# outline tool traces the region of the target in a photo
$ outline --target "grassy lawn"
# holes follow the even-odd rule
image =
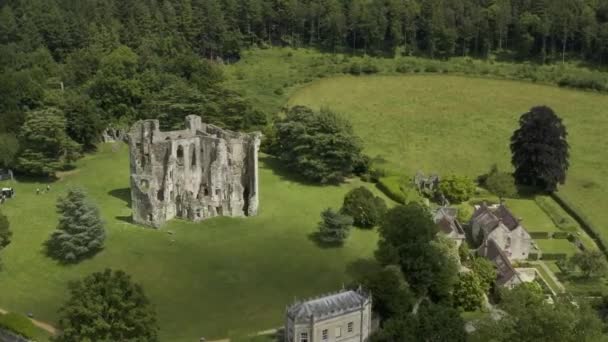
[[[528,232],[556,232],[560,231],[542,209],[538,207],[535,201],[530,199],[508,199],[506,202],[507,207],[513,212],[515,216],[522,219],[522,224]]]
[[[356,180],[340,187],[304,185],[283,172],[272,159],[263,157],[260,164],[261,190],[261,211],[259,217],[240,219],[220,218],[197,223],[175,220],[159,231],[129,224],[128,154],[126,144],[114,152],[110,145],[103,145],[98,153],[80,160],[77,169],[51,184],[51,193],[36,195],[35,188],[44,188],[46,184],[25,181],[13,184],[18,195],[1,208],[8,217],[14,234],[13,241],[2,254],[4,269],[0,274],[0,307],[15,312],[32,312],[36,318],[51,322],[57,322],[57,310],[66,298],[68,282],[108,267],[125,270],[141,283],[157,310],[163,341],[193,341],[202,336],[212,339],[246,334],[283,325],[285,306],[295,299],[335,290],[351,280],[346,270],[349,263],[359,258],[371,256],[376,247],[377,233],[372,230],[354,230],[343,248],[320,248],[308,238],[316,229],[320,212],[328,206],[339,207],[346,191],[362,184]],[[70,186],[83,186],[99,206],[107,227],[106,249],[93,258],[73,266],[62,266],[45,256],[42,245],[56,226],[55,201]]]
[[[536,242],[543,253],[564,253],[569,256],[574,254],[578,252],[578,250],[575,245],[566,239],[538,239],[534,241]]]
[[[569,133],[571,156],[567,182],[560,190],[569,200],[580,207],[598,227],[608,227],[608,212],[605,208],[604,194],[608,188],[608,159],[602,157],[608,148],[608,139],[604,139],[603,129],[608,126],[608,118],[603,111],[608,105],[608,96],[522,82],[439,75],[419,75],[415,76],[380,76],[360,77],[344,76],[322,79],[296,91],[289,101],[289,105],[306,105],[316,108],[326,106],[347,116],[353,124],[356,132],[363,138],[366,152],[377,160],[385,168],[395,173],[412,175],[417,171],[464,174],[474,177],[487,171],[494,162],[503,170],[510,170],[509,138],[517,126],[519,116],[533,106],[541,104],[549,105],[563,118]],[[608,239],[608,228],[604,228],[604,236]]]

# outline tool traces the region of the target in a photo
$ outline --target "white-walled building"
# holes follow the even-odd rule
[[[360,288],[356,290],[343,290],[337,293],[296,303],[289,307],[286,314],[285,342],[363,342],[367,340],[371,332],[372,322],[372,303],[371,294],[365,292]]]

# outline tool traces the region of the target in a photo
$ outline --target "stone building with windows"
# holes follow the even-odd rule
[[[521,224],[521,220],[515,217],[507,207],[503,204],[496,206],[489,206],[485,203],[480,204],[482,205],[477,206],[470,222],[472,237],[480,241],[482,245],[486,244],[489,239],[494,240],[510,261],[521,260],[526,260],[533,249],[532,238],[526,230]]]
[[[217,216],[249,216],[256,215],[258,210],[258,151],[261,139],[261,133],[243,133],[228,131],[212,125],[202,123],[201,117],[192,115],[186,117],[186,126],[185,130],[161,131],[158,120],[146,120],[135,123],[129,132],[132,214],[133,222],[159,228],[164,222],[175,217],[195,221]]]
[[[285,342],[360,342],[367,341],[372,329],[372,296],[360,288],[356,290],[343,290],[339,292],[321,297],[309,299],[305,301],[298,302],[287,308],[286,316],[285,337]]]

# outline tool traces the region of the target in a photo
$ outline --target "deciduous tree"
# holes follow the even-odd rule
[[[158,341],[158,328],[156,316],[151,304],[145,294],[141,285],[134,283],[125,272],[107,269],[102,272],[93,273],[81,280],[69,284],[69,298],[59,310],[60,316],[59,324],[61,333],[53,340],[58,342],[89,341]]]
[[[566,177],[566,172],[569,166],[569,146],[567,140],[567,131],[561,119],[555,114],[551,108],[544,106],[532,108],[529,112],[522,115],[519,121],[520,128],[515,131],[511,138],[512,163],[515,168],[515,178],[520,184],[538,186],[548,191],[555,191],[558,184],[564,184]]]

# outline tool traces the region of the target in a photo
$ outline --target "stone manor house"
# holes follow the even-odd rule
[[[367,340],[372,330],[372,296],[360,287],[356,290],[346,290],[320,297],[298,302],[287,308],[285,328],[285,342],[363,342]]]

